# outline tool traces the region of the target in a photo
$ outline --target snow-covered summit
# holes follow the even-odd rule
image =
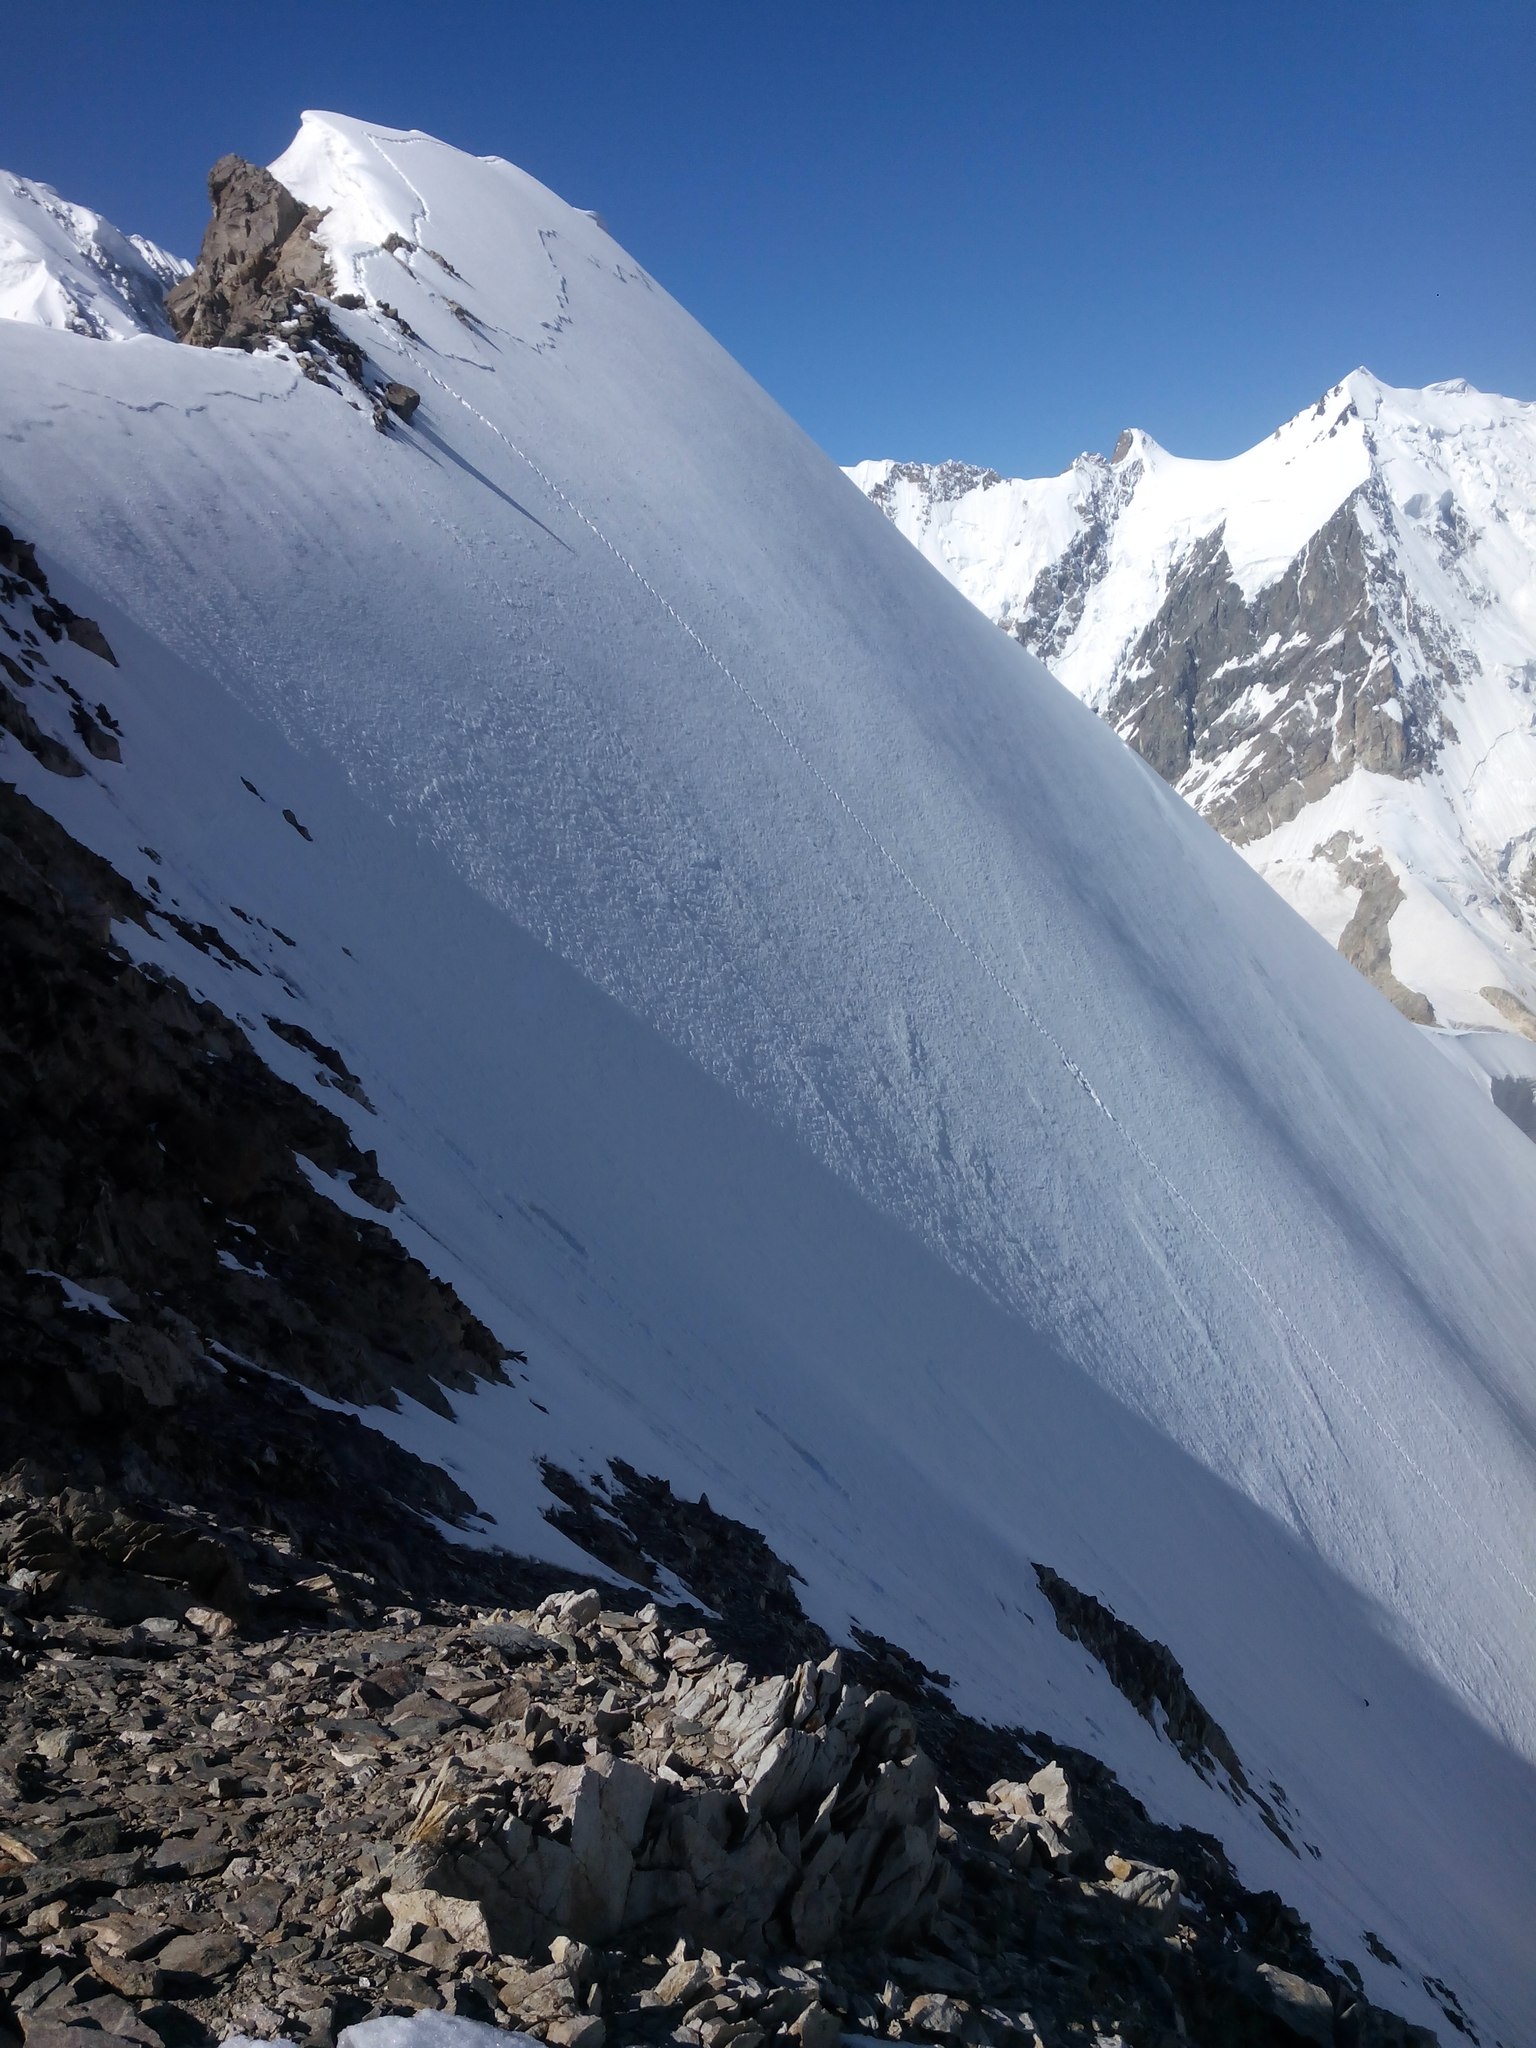
[[[62,200],[49,186],[0,170],[0,317],[117,341],[145,333],[170,338],[163,308],[165,293],[190,267],[143,237],[124,235],[90,209]]]
[[[1398,390],[1360,368],[1256,446],[1227,462],[1179,459],[1137,430],[1123,435],[1110,461],[1087,454],[1056,479],[1004,480],[990,472],[956,492],[952,465],[862,463],[849,473],[932,563],[1111,722],[1315,924],[1420,1022],[1536,1032],[1536,537],[1536,405],[1482,393],[1461,380]]]
[[[0,327],[0,519],[35,546],[61,598],[102,625],[121,666],[109,679],[63,668],[85,709],[105,692],[120,755],[65,779],[8,744],[5,771],[182,922],[121,938],[245,1022],[254,1044],[308,1086],[320,1043],[359,1084],[340,1108],[401,1198],[390,1224],[507,1347],[527,1350],[529,1378],[372,1419],[451,1467],[514,1547],[560,1554],[536,1460],[588,1472],[614,1453],[757,1527],[804,1577],[807,1609],[839,1635],[856,1619],[949,1674],[967,1707],[1092,1749],[1151,1807],[1223,1836],[1250,1882],[1283,1892],[1386,2002],[1432,2019],[1431,1974],[1511,2044],[1536,1997],[1526,1904],[1536,1887],[1536,1651],[1529,1561],[1536,1536],[1536,1192],[1528,1142],[1068,693],[912,554],[808,439],[597,224],[522,173],[411,132],[312,115],[277,173],[323,220],[337,331],[422,401],[382,433],[356,387],[307,373],[293,349],[100,348],[15,320]],[[1272,1810],[1198,1774],[1059,1627],[1033,1566],[1046,1564],[1177,1658]],[[1068,543],[1140,475],[1192,503],[1188,468],[1143,447],[1037,490]],[[1282,552],[1299,513],[1250,518],[1236,574]],[[1340,467],[1354,429],[1337,394],[1303,435]],[[71,702],[35,684],[29,717],[72,746]],[[1009,503],[1001,481],[951,503]]]

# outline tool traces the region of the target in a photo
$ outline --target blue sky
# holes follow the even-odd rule
[[[1208,0],[838,4],[523,4],[523,0],[232,5],[221,0],[69,0],[9,11],[0,105],[0,161],[190,255],[202,233],[205,169],[226,148],[268,161],[312,104],[424,129],[474,151],[508,155],[575,202],[598,208],[616,235],[836,457],[957,455],[1017,473],[1051,472],[1135,423],[1181,453],[1224,455],[1255,440],[1360,362],[1398,384],[1462,375],[1486,387],[1536,399],[1536,4],[1531,0]]]

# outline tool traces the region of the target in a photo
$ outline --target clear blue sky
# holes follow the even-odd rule
[[[306,105],[422,128],[475,152],[506,154],[576,203],[595,206],[634,253],[836,457],[957,455],[1019,473],[1050,472],[1136,423],[1179,452],[1224,455],[1258,438],[1360,362],[1398,384],[1462,375],[1491,389],[1536,399],[1536,0],[1167,0],[950,1],[944,6],[853,0],[566,5],[515,0],[304,0],[65,0],[8,9],[0,101],[0,161],[190,255],[202,233],[205,169],[225,149],[268,161],[288,142]]]

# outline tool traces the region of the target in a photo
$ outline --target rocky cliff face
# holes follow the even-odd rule
[[[195,268],[167,294],[167,312],[178,338],[196,345],[252,347],[271,336],[290,315],[296,295],[327,295],[333,286],[328,260],[312,233],[322,214],[302,206],[269,171],[231,154],[220,159],[209,172],[209,191],[214,210]]]
[[[1535,746],[1530,700],[1536,645],[1522,595],[1536,569],[1536,409],[1451,386],[1394,393],[1359,371],[1255,450],[1228,463],[1180,463],[1139,433],[1123,435],[1111,461],[1087,454],[1062,478],[1020,483],[962,465],[862,464],[853,477],[935,564],[1101,713],[1415,1022],[1529,1031],[1536,980],[1535,823],[1524,795]]]
[[[1358,769],[1402,779],[1422,773],[1439,755],[1441,686],[1455,674],[1405,675],[1393,661],[1386,612],[1405,608],[1407,594],[1389,559],[1369,544],[1360,505],[1348,499],[1279,579],[1248,600],[1233,573],[1221,530],[1190,548],[1156,614],[1122,655],[1105,709],[1118,731],[1166,780],[1187,791],[1222,834],[1241,846],[1291,818]],[[1017,621],[1012,629],[1023,639],[1029,630]]]

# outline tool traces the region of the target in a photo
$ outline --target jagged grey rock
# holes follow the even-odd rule
[[[1530,544],[1517,512],[1529,482],[1528,407],[1453,383],[1397,392],[1358,370],[1256,447],[1224,463],[1185,462],[1134,430],[1120,435],[1111,460],[1085,453],[1057,478],[1018,479],[960,464],[866,463],[850,474],[936,566],[1098,712],[1332,941],[1350,917],[1315,846],[1346,823],[1393,871],[1415,918],[1394,965],[1385,956],[1388,887],[1368,894],[1344,951],[1412,1020],[1452,1028],[1536,1030],[1536,831],[1523,800],[1536,650],[1524,604]],[[1328,824],[1303,841],[1308,807],[1328,799]]]
[[[381,377],[358,344],[337,323],[329,304],[336,290],[330,260],[315,234],[325,212],[303,206],[271,172],[234,155],[225,155],[208,174],[213,212],[196,266],[166,296],[166,313],[178,340],[200,347],[232,346],[251,351],[276,343],[292,349],[305,375],[334,389],[331,372],[338,372],[370,396],[372,422],[381,432],[412,418],[420,403],[419,393],[401,381]],[[349,293],[349,306],[363,303]]]
[[[1360,890],[1358,905],[1340,937],[1338,950],[1363,976],[1384,993],[1411,1022],[1432,1026],[1436,1021],[1434,1008],[1422,994],[1407,987],[1392,970],[1390,921],[1405,899],[1400,879],[1376,849],[1359,850],[1349,835],[1339,833],[1315,850],[1317,856],[1329,859],[1342,882]]]
[[[270,338],[291,315],[296,294],[328,295],[333,285],[328,260],[312,234],[323,213],[303,206],[270,172],[231,153],[220,158],[209,173],[209,191],[214,210],[195,267],[168,293],[165,310],[179,339],[200,347],[235,346],[250,350]]]
[[[661,1773],[607,1753],[550,1770],[509,1806],[478,1790],[461,1796],[447,1781],[409,1830],[384,1902],[400,1927],[437,1926],[461,1941],[522,1953],[562,1929],[599,1943],[656,1920],[750,1956],[766,1954],[790,1932],[801,1951],[818,1954],[844,1940],[885,1941],[919,1933],[931,1918],[943,1890],[937,1783],[903,1703],[845,1680],[837,1653],[788,1677],[751,1682],[744,1668],[685,1635],[674,1643],[677,1664],[651,1712],[652,1737],[672,1760]],[[554,1600],[535,1618],[541,1625],[566,1624],[574,1642],[599,1621],[596,1592]],[[560,1817],[555,1836],[538,1818],[543,1811]]]

